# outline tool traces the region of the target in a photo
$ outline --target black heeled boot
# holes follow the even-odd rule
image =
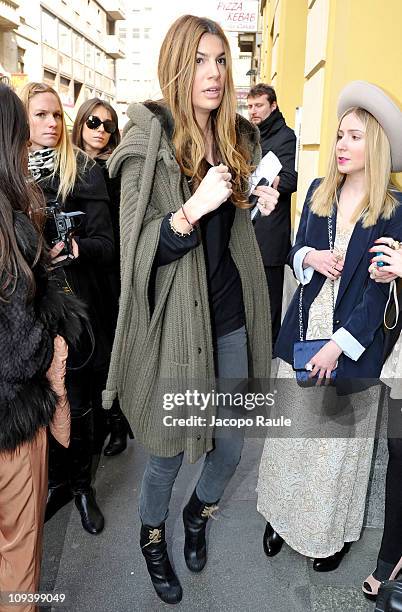
[[[57,442],[49,432],[48,436],[49,442],[48,475],[48,490],[45,514],[45,522],[52,518],[58,511],[73,499],[68,479],[67,465],[68,463],[68,450]]]
[[[267,522],[263,538],[263,548],[265,553],[268,557],[272,557],[279,553],[282,547],[284,541],[282,537],[274,530],[269,522]]]
[[[80,514],[83,528],[90,534],[98,534],[104,529],[104,518],[95,498],[95,493],[91,485],[92,452],[93,444],[93,432],[92,411],[90,408],[84,415],[71,418],[70,465],[70,479],[71,487],[75,500],[75,504]]]
[[[207,559],[207,551],[205,535],[206,526],[208,520],[218,508],[218,501],[212,504],[207,504],[200,501],[194,489],[194,491],[188,503],[183,510],[183,518],[185,533],[184,555],[186,564],[189,570],[193,572],[200,572],[205,566]]]
[[[328,557],[324,558],[318,558],[314,559],[313,564],[313,569],[318,572],[327,572],[332,571],[338,568],[342,560],[346,553],[350,550],[351,544],[350,542],[345,543],[341,550]]]
[[[104,450],[104,456],[114,456],[124,451],[127,446],[127,435],[130,439],[134,439],[134,435],[126,417],[121,410],[119,404],[115,401],[109,413],[109,418],[110,438],[108,443]]]
[[[156,528],[142,524],[141,529],[140,544],[142,553],[145,559],[148,571],[155,590],[159,598],[166,603],[173,604],[180,602],[182,598],[182,588],[178,579],[172,567],[168,556],[165,535],[165,523],[163,523]]]

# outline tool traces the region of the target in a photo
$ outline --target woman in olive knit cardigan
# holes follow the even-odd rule
[[[185,532],[184,554],[188,569],[200,572],[206,563],[205,527],[240,459],[244,433],[240,428],[232,431],[229,437],[216,436],[212,427],[168,427],[164,415],[190,416],[189,404],[169,413],[163,410],[163,393],[197,389],[217,377],[225,379],[269,378],[271,343],[270,314],[264,271],[249,215],[247,195],[251,166],[260,156],[257,131],[248,121],[237,115],[228,42],[221,28],[212,21],[188,15],[177,20],[171,27],[162,46],[159,61],[159,79],[164,100],[157,103],[133,104],[128,111],[129,122],[125,129],[123,140],[110,159],[109,170],[111,177],[121,171],[121,211],[120,215],[122,288],[119,315],[104,404],[109,409],[117,393],[138,440],[152,453],[145,469],[140,496],[141,546],[154,587],[159,597],[167,603],[177,603],[182,597],[181,586],[167,556],[164,524],[174,483],[185,452],[191,463],[206,453],[203,470],[194,492],[183,513]],[[278,191],[268,187],[256,189],[261,213],[267,215],[277,203]],[[225,407],[209,405],[202,415],[209,424],[214,414],[225,415]]]

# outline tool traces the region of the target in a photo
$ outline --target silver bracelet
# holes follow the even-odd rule
[[[191,228],[189,232],[183,233],[178,230],[175,227],[173,223],[173,217],[175,213],[171,212],[169,219],[169,224],[171,229],[174,234],[182,238],[184,238],[192,234],[194,230],[194,226],[191,226]]]

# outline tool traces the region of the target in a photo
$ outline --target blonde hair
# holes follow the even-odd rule
[[[219,108],[211,112],[211,126],[214,138],[215,152],[230,169],[232,176],[233,191],[232,202],[241,209],[249,206],[247,198],[247,179],[251,171],[251,155],[236,128],[236,98],[233,80],[230,47],[222,28],[212,20],[185,14],[172,24],[161,46],[158,65],[158,77],[164,100],[172,114],[174,122],[173,142],[177,160],[183,173],[192,178],[193,193],[205,175],[207,168],[204,160],[205,152],[205,140],[204,135],[196,120],[192,104],[192,90],[196,66],[196,55],[201,37],[207,33],[218,36],[222,41],[226,57],[226,75],[223,97]]]
[[[398,203],[390,191],[394,187],[391,182],[391,153],[388,139],[383,129],[374,116],[364,109],[353,107],[344,112],[338,123],[337,134],[344,117],[352,113],[363,123],[365,130],[365,171],[366,193],[359,205],[352,220],[355,223],[360,219],[364,228],[373,227],[381,216],[385,219],[390,219]],[[337,136],[332,146],[326,175],[312,196],[311,211],[319,216],[327,216],[331,214],[334,201],[338,202],[337,192],[345,179],[345,175],[339,172],[336,159],[336,152]]]
[[[30,82],[25,85],[19,94],[21,99],[24,104],[29,118],[29,108],[30,100],[36,95],[42,93],[52,93],[56,98],[60,107],[62,118],[62,130],[60,139],[56,147],[55,156],[55,165],[53,175],[58,174],[60,179],[57,195],[64,202],[68,196],[73,190],[78,174],[76,155],[68,133],[63,110],[63,105],[57,92],[50,86],[44,83],[36,82]]]

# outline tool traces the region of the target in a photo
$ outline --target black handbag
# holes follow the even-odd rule
[[[304,287],[301,285],[299,297],[299,332],[300,340],[294,343],[293,352],[293,368],[296,373],[296,380],[299,385],[303,387],[315,386],[317,381],[316,377],[310,378],[311,371],[306,370],[305,366],[310,360],[330,339],[320,339],[308,340],[304,339],[303,320],[303,293]],[[328,232],[329,246],[332,253],[333,250],[332,217],[328,216]],[[336,367],[331,373],[330,381],[324,381],[328,384],[334,384],[336,379],[337,372]],[[334,311],[334,282],[333,280],[331,285],[332,291],[332,306]]]
[[[377,598],[375,612],[402,612],[402,583],[398,581],[386,581],[381,586]]]

